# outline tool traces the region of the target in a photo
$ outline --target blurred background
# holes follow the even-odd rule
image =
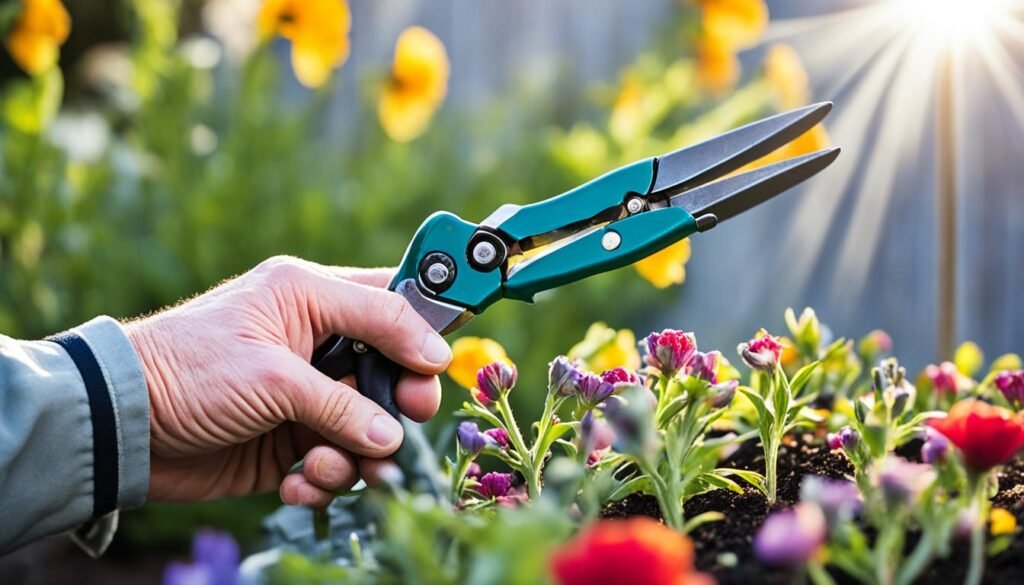
[[[323,0],[125,0],[118,2],[27,0],[0,2],[0,24],[7,40],[0,62],[0,330],[13,337],[38,338],[102,314],[131,319],[203,290],[276,254],[291,254],[333,265],[395,265],[420,221],[441,208],[478,222],[502,203],[524,203],[550,197],[624,163],[684,146],[774,112],[826,99],[837,103],[829,120],[769,160],[838,145],[844,151],[837,164],[805,186],[644,263],[543,294],[534,305],[499,303],[458,333],[498,339],[520,367],[519,409],[537,411],[548,361],[577,343],[595,320],[643,334],[666,327],[694,330],[702,347],[731,350],[761,327],[781,331],[783,309],[812,306],[836,336],[855,338],[880,327],[892,336],[897,354],[912,371],[941,358],[938,321],[949,318],[957,341],[973,338],[989,356],[1022,349],[1024,342],[1024,164],[1024,29],[1021,14],[999,0],[651,0],[631,3],[576,0],[503,2]],[[132,582],[157,578],[166,560],[183,554],[197,526],[229,529],[250,550],[258,544],[260,519],[278,502],[272,494],[215,504],[147,507],[122,514],[122,530],[105,561],[91,562],[61,539],[40,543],[0,560],[2,582]],[[937,195],[953,188],[955,233],[939,229]],[[466,399],[466,392],[446,378],[444,414]],[[951,174],[940,184],[940,144],[952,145]],[[953,286],[941,286],[940,268],[952,270]],[[943,240],[954,243],[952,256],[941,254]],[[432,428],[444,441],[444,416]]]

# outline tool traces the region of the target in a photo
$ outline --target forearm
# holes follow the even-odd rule
[[[46,341],[26,342],[0,336],[0,499],[3,511],[0,527],[0,554],[44,536],[63,532],[121,508],[137,506],[144,502],[149,480],[149,401],[145,381],[135,351],[115,320],[102,317]]]

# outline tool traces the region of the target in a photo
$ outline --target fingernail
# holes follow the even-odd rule
[[[447,343],[440,335],[435,332],[429,332],[425,338],[421,350],[421,354],[424,359],[434,364],[446,364],[451,358],[451,350]]]
[[[375,444],[381,446],[388,446],[394,443],[396,438],[401,436],[402,430],[400,423],[395,419],[388,415],[376,415],[371,422],[367,432],[368,439]]]

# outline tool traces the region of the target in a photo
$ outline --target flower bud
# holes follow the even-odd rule
[[[741,343],[738,347],[738,351],[745,363],[752,368],[767,372],[773,372],[778,365],[782,350],[782,346],[779,340],[762,329],[757,337],[745,343]]]
[[[601,375],[602,380],[613,385],[617,386],[621,384],[632,385],[640,385],[642,382],[640,377],[637,373],[622,367],[617,367],[612,369],[604,371]]]
[[[938,365],[933,364],[926,367],[925,373],[927,377],[931,382],[936,393],[956,393],[959,388],[959,373],[955,365],[951,362],[946,361]]]
[[[579,397],[581,401],[591,406],[595,406],[601,403],[615,392],[615,386],[607,382],[601,377],[594,374],[585,373],[580,376],[578,381],[579,389]]]
[[[862,502],[860,493],[856,485],[852,481],[830,479],[819,476],[813,475],[805,478],[801,486],[800,500],[817,504],[825,515],[828,527],[833,528],[851,520],[860,509]]]
[[[913,402],[915,391],[914,387],[905,380],[902,380],[899,384],[889,387],[886,391],[890,394],[892,401],[892,417],[900,417],[906,410],[908,406]]]
[[[471,462],[467,467],[465,475],[468,478],[472,478],[476,479],[481,477],[483,473],[480,465],[475,462]]]
[[[837,432],[828,434],[826,438],[829,448],[833,450],[843,449],[849,451],[854,451],[859,446],[860,436],[858,432],[849,425],[846,425]]]
[[[920,456],[923,463],[932,464],[945,460],[949,450],[949,441],[945,436],[934,429],[930,427],[925,427],[925,440],[921,448]]]
[[[575,364],[575,360],[571,361],[565,356],[559,356],[549,364],[549,382],[548,384],[549,392],[566,396],[571,396],[577,393],[578,387],[578,380],[581,374]]]
[[[1018,408],[1024,405],[1024,370],[1015,370],[1017,371],[1004,370],[997,375],[994,381],[994,385],[1001,392],[1008,402]]]
[[[723,382],[712,385],[707,398],[708,405],[713,409],[723,408],[729,405],[732,401],[736,393],[739,384],[738,380],[728,380]]]
[[[483,432],[484,435],[492,440],[496,445],[502,449],[508,449],[510,445],[510,439],[508,431],[503,428],[491,428]]]
[[[515,366],[504,362],[498,361],[485,366],[477,372],[477,389],[490,401],[496,401],[515,386],[517,379],[517,371]]]
[[[753,544],[755,554],[761,562],[772,566],[797,567],[804,565],[815,556],[827,537],[827,526],[825,516],[818,505],[811,503],[800,503],[791,508],[775,512],[768,517],[755,536]]]
[[[696,351],[688,364],[689,375],[713,384],[717,383],[717,378],[716,371],[719,358],[721,354],[716,351],[705,353]]]
[[[695,338],[693,334],[677,330],[666,329],[659,333],[652,333],[645,339],[646,349],[645,362],[650,366],[658,370],[666,377],[670,377],[683,368],[689,363],[697,349]]]
[[[876,463],[872,471],[873,483],[883,492],[888,502],[911,504],[915,502],[923,491],[929,487],[936,479],[936,474],[932,466],[925,464],[912,463],[898,456],[890,455],[880,462]]]
[[[456,431],[456,434],[459,445],[470,455],[477,455],[489,444],[494,440],[480,432],[477,424],[469,421],[464,421],[459,424]]]

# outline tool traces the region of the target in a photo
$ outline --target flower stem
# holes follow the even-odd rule
[[[677,495],[673,501],[672,488],[658,474],[656,466],[646,457],[638,457],[635,461],[643,473],[650,478],[665,524],[674,529],[681,532],[683,527],[682,509]],[[670,482],[674,485],[678,482]]]
[[[989,503],[986,497],[987,475],[983,473],[976,473],[968,472],[968,488],[969,502],[976,503],[979,516],[978,520],[973,527],[971,532],[969,564],[967,573],[963,585],[980,585],[983,574],[985,561],[985,536],[987,525],[987,515]]]
[[[512,446],[519,455],[523,463],[520,469],[526,480],[529,499],[534,500],[540,495],[540,489],[539,478],[533,465],[529,450],[526,445],[520,430],[516,422],[506,395],[504,392],[497,400],[498,409],[509,433]]]
[[[768,443],[765,447],[765,481],[768,500],[769,504],[774,504],[777,496],[777,462],[780,442],[775,436],[769,439]]]
[[[452,490],[451,495],[451,502],[453,505],[458,504],[464,488],[465,482],[465,475],[469,467],[473,461],[473,457],[460,453],[459,463],[455,469],[451,481]]]

